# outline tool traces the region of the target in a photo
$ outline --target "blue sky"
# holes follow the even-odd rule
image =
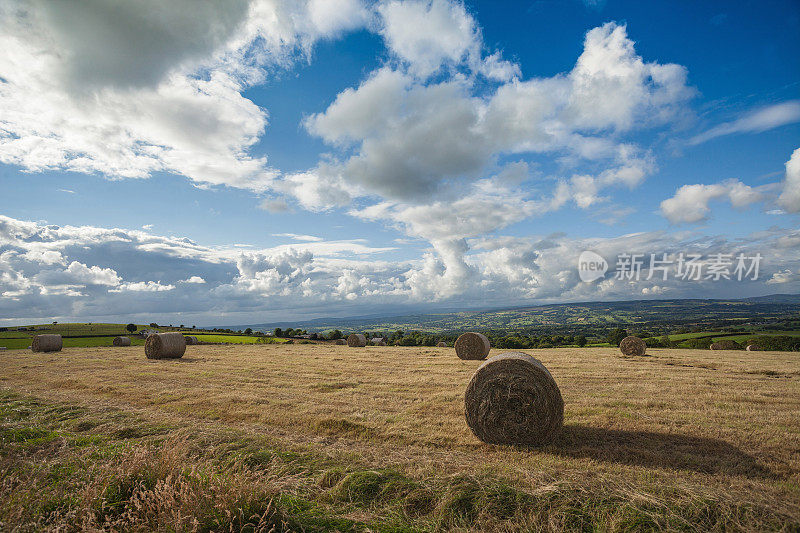
[[[731,297],[800,291],[800,38],[800,6],[795,2],[460,2],[449,0],[333,1],[237,0],[188,9],[182,2],[126,5],[98,0],[64,13],[59,6],[13,1],[0,4],[0,234],[0,322],[46,319],[144,319],[224,324],[450,308],[657,297]],[[616,280],[613,271],[618,254],[763,254],[758,280]],[[605,278],[593,283],[580,282],[576,259],[585,248],[599,252],[611,265]]]

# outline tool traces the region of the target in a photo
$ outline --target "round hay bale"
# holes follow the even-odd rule
[[[184,355],[186,347],[186,340],[184,336],[178,332],[172,332],[168,333],[161,333],[149,335],[145,343],[145,353],[147,358],[152,359],[167,359],[180,358]]]
[[[445,342],[441,341],[439,342],[438,342],[436,346],[439,347],[447,347],[447,344]]]
[[[374,341],[372,344],[375,346],[387,346],[387,344],[385,341],[381,340],[382,341]]]
[[[42,334],[34,336],[30,347],[33,352],[46,352],[61,351],[63,346],[63,341],[61,335],[57,334]]]
[[[627,356],[641,356],[645,355],[646,349],[646,345],[643,340],[635,336],[627,336],[621,341],[619,346],[621,353]]]
[[[344,339],[340,339],[342,338],[338,339],[335,342],[336,345],[347,345],[347,341]]]
[[[118,336],[113,339],[113,346],[117,347],[126,346],[131,346],[131,341],[129,337],[123,336]]]
[[[367,341],[365,335],[361,334],[350,334],[347,338],[347,345],[350,347],[366,347]]]
[[[482,360],[486,358],[490,350],[490,343],[487,337],[483,334],[472,332],[468,332],[459,336],[454,345],[457,356],[463,360]]]
[[[762,349],[759,345],[755,344],[748,344],[746,348],[747,351],[762,351]]]
[[[196,336],[185,336],[186,344],[187,345],[195,345],[199,344],[199,341]]]
[[[492,357],[481,365],[470,380],[465,393],[465,416],[468,425],[477,438],[489,444],[525,445],[543,445],[552,440],[562,427],[564,406],[560,391],[554,379],[541,362],[526,354],[519,352],[506,352]]]
[[[731,340],[724,339],[714,343],[710,345],[710,350],[740,350],[741,346],[736,342]]]

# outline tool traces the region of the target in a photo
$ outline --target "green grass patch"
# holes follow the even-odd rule
[[[199,334],[191,333],[191,335],[196,336],[198,340],[203,342],[218,343],[243,344],[278,344],[285,343],[286,339],[262,336],[227,335],[223,334]],[[186,334],[189,335],[188,331]]]
[[[393,470],[367,470],[348,473],[333,488],[330,494],[333,499],[342,502],[366,504],[373,504],[377,502],[384,502],[397,498],[401,498],[411,492],[417,485],[407,477]]]

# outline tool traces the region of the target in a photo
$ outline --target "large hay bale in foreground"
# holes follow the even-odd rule
[[[482,360],[486,358],[490,350],[490,343],[487,337],[483,334],[472,332],[467,332],[458,337],[454,345],[457,356],[461,359],[466,360]]]
[[[336,345],[347,345],[347,341],[344,339],[340,339],[342,338],[338,339],[335,342]]]
[[[465,415],[468,426],[481,441],[491,444],[542,445],[552,440],[562,427],[564,406],[560,391],[554,379],[541,362],[526,354],[519,352],[509,352],[492,357],[481,365],[470,380],[465,393]]]
[[[184,355],[186,347],[186,341],[184,336],[178,332],[171,332],[167,333],[159,333],[148,336],[145,345],[145,353],[147,358],[152,359],[173,359],[180,358]]]
[[[195,345],[199,344],[199,339],[195,336],[185,336],[186,344],[187,345]]]
[[[439,347],[447,347],[447,344],[445,342],[441,341],[439,342],[438,342],[436,346]]]
[[[61,335],[57,334],[42,334],[34,336],[30,347],[33,352],[46,352],[61,351],[63,346],[63,341]]]
[[[116,347],[127,346],[131,346],[131,341],[129,337],[123,336],[118,336],[113,339],[112,345]]]
[[[621,341],[619,346],[621,353],[627,356],[641,356],[645,355],[646,349],[646,343],[638,337],[634,336],[628,336]]]
[[[350,347],[365,347],[367,343],[365,335],[361,334],[350,334],[347,339],[347,345]]]
[[[762,351],[762,349],[759,345],[755,344],[750,344],[746,346],[746,351]]]
[[[731,340],[724,339],[714,343],[710,345],[710,350],[739,350],[743,347],[736,342]]]

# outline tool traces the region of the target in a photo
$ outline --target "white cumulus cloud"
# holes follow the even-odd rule
[[[710,211],[709,203],[713,200],[728,199],[733,207],[742,208],[763,199],[763,195],[756,190],[736,179],[731,179],[720,183],[707,185],[701,184],[684,185],[677,190],[674,196],[661,202],[660,207],[662,215],[674,224],[683,223],[694,223],[703,221],[708,218]]]
[[[479,26],[460,1],[442,0],[392,0],[381,4],[377,8],[382,20],[381,32],[389,49],[408,65],[409,71],[416,76],[425,78],[437,72],[443,67],[455,67],[463,63],[469,66],[474,72],[478,72],[491,79],[505,81],[519,75],[519,67],[501,58],[498,51],[482,59],[483,42]]]
[[[800,148],[793,152],[791,158],[786,164],[785,179],[783,183],[783,189],[778,199],[778,204],[787,212],[792,213],[796,213],[800,212]]]

